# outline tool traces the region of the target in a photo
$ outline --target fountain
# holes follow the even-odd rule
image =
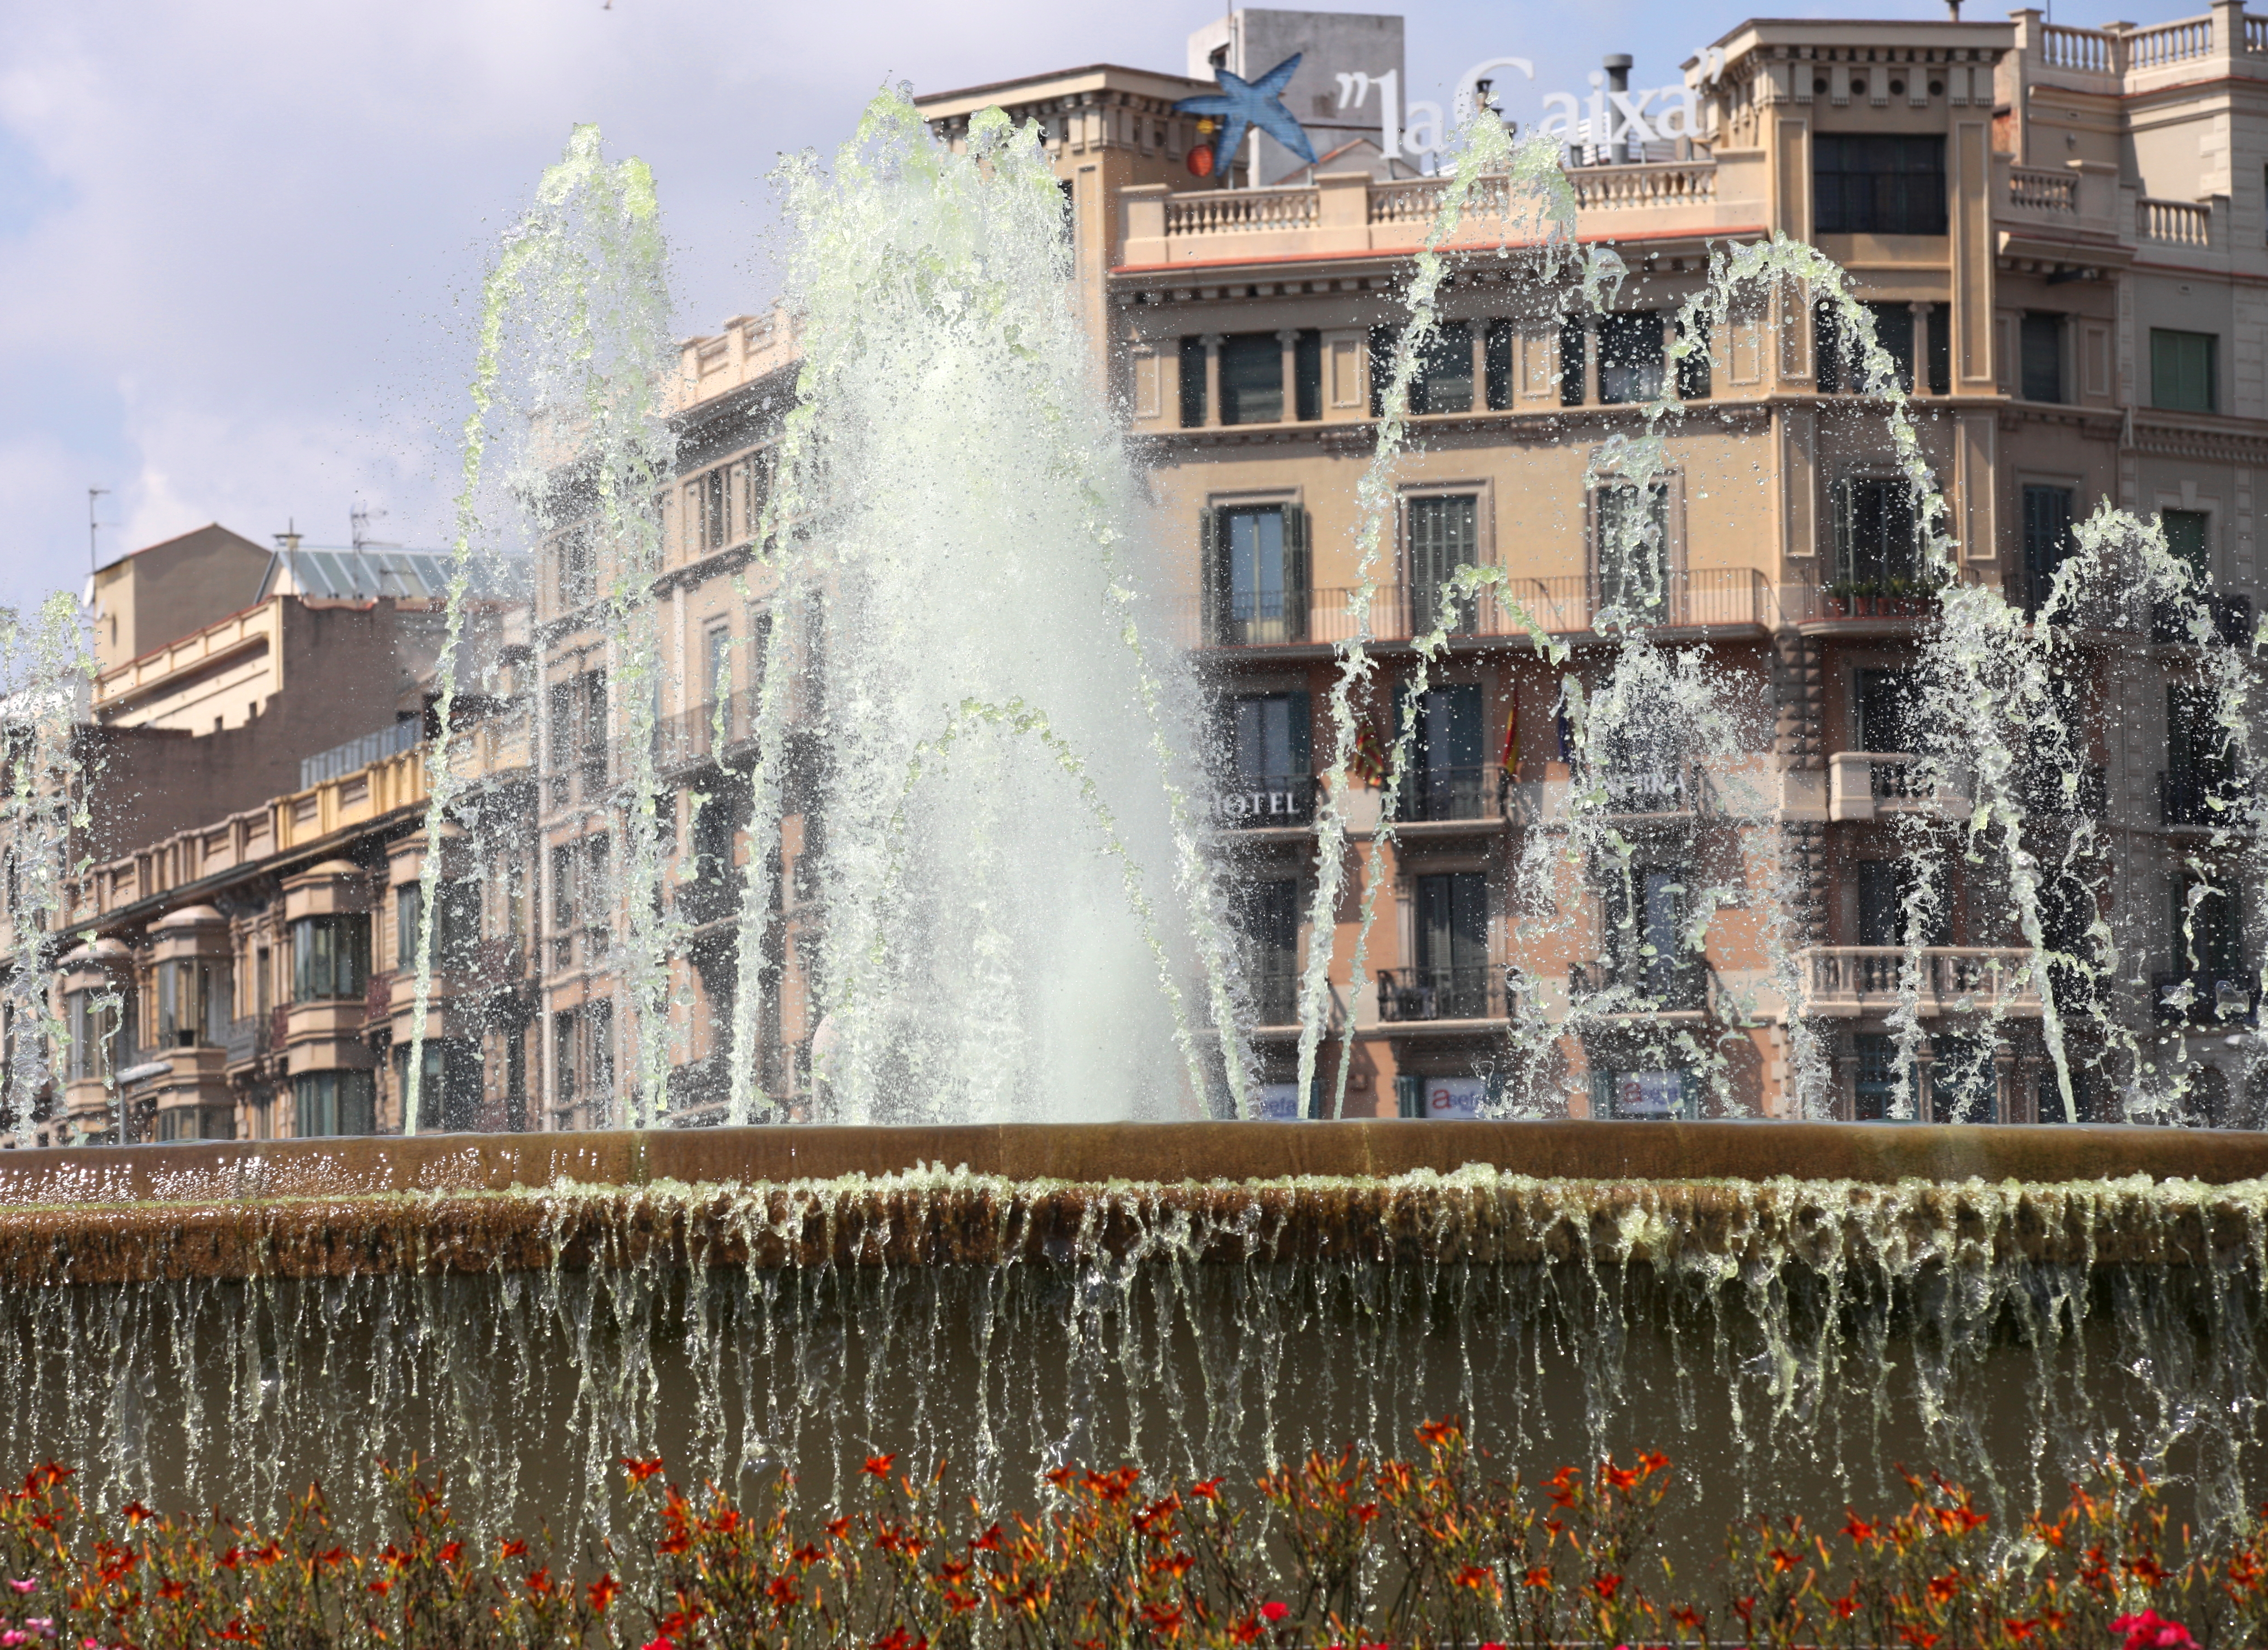
[[[1515,985],[1487,1121],[1261,1126],[1260,1006],[1243,966],[1230,858],[1206,831],[1204,685],[1171,641],[1140,487],[1063,280],[1058,184],[1035,135],[998,114],[973,121],[957,151],[887,94],[824,174],[794,162],[785,175],[799,378],[774,458],[719,478],[718,512],[746,512],[752,551],[731,575],[765,620],[701,696],[720,750],[736,735],[754,752],[679,817],[667,778],[671,657],[648,593],[673,534],[707,532],[652,502],[705,436],[672,422],[651,181],[581,132],[506,245],[486,292],[453,618],[480,558],[538,546],[608,673],[513,684],[507,668],[445,657],[416,901],[401,1138],[20,1152],[0,1160],[0,1442],[11,1460],[55,1456],[86,1469],[92,1494],[273,1509],[313,1476],[349,1522],[383,1501],[379,1460],[446,1462],[468,1525],[487,1532],[547,1521],[570,1542],[613,1529],[615,1462],[660,1451],[675,1474],[742,1491],[784,1467],[823,1500],[856,1485],[861,1457],[894,1451],[993,1506],[1029,1493],[1049,1467],[1124,1459],[1182,1475],[1351,1441],[1389,1455],[1428,1416],[1456,1414],[1523,1465],[1668,1450],[1697,1474],[1702,1512],[1881,1495],[1901,1459],[1961,1476],[1998,1513],[2051,1499],[2066,1475],[2111,1452],[2176,1479],[2194,1517],[2224,1521],[2256,1502],[2268,1303],[2268,1135],[2066,1125],[1827,1128],[1826,1070],[1792,1012],[1783,1119],[1738,1118],[1737,1039],[1682,1013],[1687,969],[1716,923],[1746,921],[1774,959],[1727,1012],[1740,1034],[1801,993],[1791,913],[1804,840],[1752,755],[1771,708],[1755,675],[1657,638],[1661,530],[1644,507],[1604,532],[1603,655],[1575,664],[1499,570],[1456,569],[1431,595],[1418,674],[1395,691],[1374,828],[1352,820],[1366,710],[1377,696],[1366,643],[1410,394],[1437,335],[1445,277],[1472,263],[1515,265],[1538,303],[1606,313],[1634,278],[1609,249],[1577,244],[1558,151],[1469,127],[1407,292],[1365,477],[1360,575],[1338,646],[1312,921],[1352,928],[1356,991],[1380,880],[1346,850],[1404,829],[1425,672],[1469,613],[1491,603],[1532,646],[1567,748],[1558,810],[1525,841],[1509,895],[1537,945],[1572,944],[1594,888],[1628,968]],[[2176,625],[2195,646],[2196,703],[2240,768],[2257,726],[2252,667],[2154,528],[2106,512],[2035,611],[1962,581],[1928,451],[1864,307],[1813,249],[1776,239],[1719,251],[1679,337],[1702,337],[1727,313],[1802,287],[1875,394],[1839,438],[1879,444],[1912,512],[1930,601],[1912,794],[1962,801],[1902,814],[1910,862],[1891,973],[1896,1073],[1917,1058],[1949,866],[2004,888],[2019,941],[1997,993],[1959,981],[1988,1028],[2019,991],[2045,999],[2045,1047],[2067,1119],[2082,1095],[2124,1092],[2126,1118],[2178,1114],[2187,1079],[2133,1040],[2075,1032],[2088,1002],[2132,990],[2132,953],[2108,920],[2073,932],[2061,890],[2088,863],[2075,648],[2117,626]],[[539,904],[580,899],[628,916],[585,965],[618,971],[624,1130],[474,1136],[442,1130],[423,1086],[448,993],[450,886],[515,882],[530,856],[526,814],[497,804],[477,716],[457,703],[511,706],[582,767],[546,807],[580,807],[613,834],[543,840]],[[1573,1120],[1564,1050],[1589,1030],[1649,1041],[1719,1120]],[[1725,856],[1668,896],[1649,881],[1631,786],[1707,784]],[[1314,949],[1298,990],[1294,1093],[1343,1120],[1353,1041]],[[1585,471],[1646,500],[1690,415],[1674,367]],[[2258,792],[2219,802],[2213,864],[2258,890]],[[58,763],[53,740],[18,758],[18,796],[36,800]],[[574,731],[594,703],[620,719],[613,767]],[[812,1031],[806,1071],[778,1031],[784,1015]]]

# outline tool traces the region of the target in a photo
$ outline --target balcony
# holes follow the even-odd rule
[[[1180,599],[1168,617],[1174,640],[1181,646],[1231,649],[1410,641],[1430,630],[1436,617],[1433,594],[1383,584],[1373,592],[1366,623],[1357,623],[1352,608],[1354,588],[1329,586],[1287,593],[1277,611],[1219,613],[1196,597]],[[1449,638],[1525,638],[1537,632],[1568,637],[1592,634],[1609,603],[1597,578],[1573,575],[1551,578],[1516,578],[1481,591],[1440,616]],[[1618,606],[1624,618],[1643,621],[1651,628],[1718,632],[1770,629],[1780,622],[1779,593],[1759,570],[1717,567],[1673,574],[1653,600],[1642,606],[1625,595]]]
[[[1965,817],[1971,809],[1970,798],[1951,789],[1930,789],[1920,757],[1911,753],[1836,752],[1830,759],[1830,820],[1863,821],[1909,814],[1937,814],[1954,818]]]
[[[653,733],[653,762],[657,772],[673,772],[699,765],[753,740],[759,695],[752,689],[703,704],[661,721]]]
[[[1455,767],[1412,766],[1403,777],[1403,794],[1397,801],[1394,817],[1398,824],[1446,823],[1459,821],[1494,821],[1500,816],[1498,806],[1497,770],[1489,766]]]
[[[1459,969],[1412,969],[1379,971],[1376,976],[1380,1021],[1401,1025],[1469,1026],[1475,1022],[1501,1021],[1507,1019],[1509,998],[1506,971],[1495,966]]]
[[[222,1044],[225,1065],[232,1070],[248,1065],[267,1052],[267,1039],[262,1034],[267,1028],[261,1016],[254,1015],[230,1020]]]
[[[2169,829],[2215,829],[2249,833],[2252,828],[2250,814],[2253,799],[2245,785],[2227,773],[2213,774],[2193,770],[2160,770],[2157,778],[2161,824]]]
[[[1418,250],[1440,213],[1449,180],[1439,177],[1376,181],[1362,173],[1323,173],[1312,185],[1231,191],[1204,189],[1176,194],[1163,184],[1122,189],[1124,238],[1122,269],[1356,252]],[[1766,218],[1763,164],[1696,159],[1567,169],[1582,233],[1690,232],[1697,235],[1761,225]],[[1481,179],[1467,200],[1463,218],[1470,234],[1493,243],[1537,214],[1542,195],[1515,194],[1507,178]]]
[[[1218,830],[1297,829],[1315,823],[1315,781],[1314,774],[1233,774],[1228,785],[1212,793],[1212,823]]]
[[[2191,974],[2159,974],[2152,977],[2152,999],[2156,1023],[2168,1027],[2224,1028],[2244,1023],[2257,1024],[2260,994],[2257,976],[2241,976],[2232,977],[2202,969]]]
[[[1930,947],[1920,951],[1913,981],[1918,1013],[1925,1018],[1958,1011],[2037,1017],[2042,1005],[2033,952],[2022,947]],[[1903,947],[1837,947],[1808,948],[1800,954],[1802,1013],[1839,1018],[1888,1014],[1900,1005],[1903,981],[1911,953]]]
[[[2221,646],[2249,650],[2255,634],[2251,600],[2243,594],[2207,593],[2200,594],[2198,602],[2210,639]],[[2195,645],[2197,639],[2192,615],[2173,602],[2157,602],[2150,610],[2150,639],[2159,644]]]
[[[1572,964],[1569,972],[1570,1003],[1581,1004],[1611,991],[1625,993],[1602,1010],[1609,1014],[1633,1016],[1699,1013],[1706,1008],[1708,972],[1701,959],[1690,955],[1638,958],[1626,961],[1606,959]]]

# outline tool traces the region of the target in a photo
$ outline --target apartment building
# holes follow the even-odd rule
[[[2060,1115],[2029,956],[1989,876],[1956,868],[1926,936],[1907,931],[1909,820],[1958,814],[1965,799],[1917,790],[1912,674],[1933,625],[1879,397],[1865,394],[1845,338],[1792,287],[1751,292],[1675,366],[1673,314],[1723,248],[1808,240],[1848,269],[1915,409],[1923,453],[1945,489],[1962,578],[2031,607],[2100,501],[2154,518],[2209,583],[2216,626],[2248,636],[2259,603],[2253,475],[2268,442],[2260,300],[2268,269],[2268,23],[2227,4],[2180,25],[2079,30],[2018,11],[2009,22],[1750,22],[1695,55],[1638,104],[1681,111],[1635,137],[1559,99],[1579,242],[1616,250],[1630,276],[1594,314],[1486,224],[1454,246],[1439,340],[1420,363],[1365,644],[1381,667],[1353,707],[1365,737],[1344,794],[1352,888],[1327,932],[1310,930],[1327,703],[1351,617],[1363,475],[1411,262],[1439,204],[1442,111],[1408,99],[1398,18],[1330,18],[1285,107],[1314,125],[1312,163],[1270,138],[1222,158],[1182,101],[1301,46],[1309,13],[1241,12],[1192,38],[1187,75],[1101,65],[920,98],[942,142],[988,106],[1039,123],[1064,186],[1075,290],[1184,576],[1166,601],[1218,710],[1215,843],[1231,871],[1268,1110],[1317,1116],[1328,1094],[1297,1092],[1294,977],[1320,946],[1335,999],[1324,1069],[1350,1062],[1344,1115],[1459,1116],[1536,1072],[1577,1117],[1793,1111],[1806,1030],[1823,1059],[1832,1116],[2021,1120]],[[821,753],[792,730],[782,839],[761,868],[756,1046],[733,1048],[760,671],[781,618],[755,537],[798,357],[792,317],[772,311],[687,342],[669,402],[678,470],[657,498],[662,553],[624,603],[614,545],[573,521],[542,543],[526,593],[492,592],[483,689],[465,697],[423,1043],[421,1127],[592,1128],[632,1120],[631,1045],[663,1034],[668,1123],[719,1121],[731,1062],[747,1060],[767,1116],[823,1116],[806,972],[824,934],[810,873],[825,851]],[[254,547],[225,536],[151,555],[148,580],[97,579],[103,672],[89,723],[115,774],[147,761],[77,889],[61,982],[74,1061],[42,1130],[125,1128],[132,1138],[400,1130],[406,1101],[432,703],[430,568]],[[2235,785],[2196,719],[2191,648],[2151,628],[2083,637],[2070,689],[2090,711],[2085,770],[2063,805],[2090,833],[2049,897],[2050,944],[2073,948],[2100,915],[2128,949],[2120,978],[2066,1011],[2064,1033],[2099,1079],[2117,1054],[2187,1067],[2191,1117],[2268,1118],[2253,1046],[2263,912],[2241,909],[2218,806]],[[1631,740],[1578,772],[1564,681],[1608,689],[1634,635],[1705,673],[1739,737],[1705,759]],[[1576,789],[1625,848],[1615,879],[1578,869],[1538,922],[1535,866],[1571,837]],[[1671,379],[1666,472],[1643,491],[1602,459]],[[663,869],[650,910],[622,897],[630,817],[648,804]],[[1515,66],[1477,45],[1466,92],[1534,126]],[[362,692],[307,694],[305,665],[368,631]],[[637,1028],[629,964],[659,935],[665,1026]],[[1697,955],[1677,942],[1703,882],[1725,895]],[[150,593],[194,560],[224,593],[193,603]],[[1893,1033],[1903,989],[1928,1034],[1903,1073]],[[1406,729],[1411,765],[1389,802],[1381,755]],[[1495,581],[1444,610],[1442,581],[1466,565]],[[1380,895],[1358,989],[1356,917],[1363,888]],[[1436,625],[1447,637],[1420,697],[1405,693]],[[2112,1084],[2079,1085],[2087,1115],[2119,1116]]]
[[[316,550],[288,539],[271,553],[216,527],[121,559],[93,579],[90,608],[96,669],[70,754],[85,814],[71,832],[63,909],[39,914],[40,944],[56,975],[54,1009],[65,1030],[53,1084],[28,1119],[35,1142],[265,1138],[399,1130],[411,1020],[436,668],[443,636],[444,557],[425,552]],[[505,1125],[525,1113],[526,1067],[507,1045],[526,1023],[525,898],[509,875],[475,878],[452,829],[425,1043],[425,1109],[431,1126]],[[508,579],[475,586],[464,641],[469,679],[501,680],[498,694],[462,696],[453,715],[460,814],[531,819],[526,722],[512,676],[526,652],[526,607]]]
[[[935,133],[954,142],[987,102],[1041,122],[1067,189],[1083,291],[1100,294],[1101,337],[1160,505],[1156,531],[1186,550],[1185,630],[1221,706],[1220,830],[1234,840],[1275,1103],[1311,1113],[1320,1099],[1291,1093],[1290,980],[1325,945],[1353,1058],[1349,1113],[1454,1116],[1502,1085],[1516,1016],[1551,1020],[1618,986],[1625,1012],[1591,1014],[1549,1050],[1577,1116],[1792,1109],[1794,1023],[1821,1037],[1838,1116],[1882,1116],[1889,1101],[1905,873],[1896,815],[1959,810],[1964,799],[1912,794],[1911,672],[1931,622],[1880,401],[1859,394],[1845,340],[1787,290],[1756,293],[1679,366],[1667,474],[1643,501],[1600,458],[1663,387],[1675,308],[1702,283],[1712,251],[1784,235],[1816,245],[1848,270],[1913,400],[1924,454],[1945,490],[1962,578],[2033,605],[2099,501],[2154,518],[2209,582],[2223,634],[2249,637],[2259,595],[2253,479],[2268,431],[2261,301],[2268,251],[2268,22],[2227,4],[2178,25],[2080,30],[2021,11],[2007,22],[1750,22],[1694,55],[1660,99],[1686,111],[1632,143],[1572,120],[1578,237],[1617,250],[1631,271],[1608,313],[1588,316],[1483,225],[1452,258],[1440,343],[1421,363],[1370,634],[1383,676],[1360,709],[1388,738],[1442,577],[1462,564],[1501,571],[1505,582],[1459,613],[1416,715],[1415,756],[1390,852],[1366,831],[1379,793],[1359,784],[1344,799],[1362,876],[1388,892],[1355,991],[1351,902],[1332,933],[1308,932],[1322,713],[1357,578],[1358,482],[1374,449],[1381,378],[1410,269],[1445,183],[1365,164],[1440,136],[1388,129],[1339,170],[1328,157],[1266,188],[1213,160],[1172,106],[1204,83],[1095,68],[920,99]],[[2084,670],[2093,758],[2078,790],[2095,848],[2051,894],[2050,944],[2078,947],[2097,913],[2118,924],[2138,989],[2097,995],[2066,1034],[2191,1068],[2193,1116],[2268,1116],[2252,1051],[2262,913],[2187,896],[2217,786],[2183,686],[2190,652],[2165,636],[2090,637]],[[1515,873],[1535,835],[1560,828],[1571,779],[1558,679],[1524,630],[1534,617],[1595,692],[1623,649],[1602,610],[1630,611],[1629,571],[1602,554],[1631,509],[1653,516],[1647,634],[1671,651],[1701,649],[1733,700],[1763,707],[1752,752],[1708,770],[1609,773],[1611,824],[1638,844],[1624,888],[1594,889],[1587,917],[1540,934],[1515,918]],[[1923,1117],[2059,1116],[2023,949],[1985,875],[1957,871],[1926,948],[1918,1011],[1930,1030],[1909,1091]],[[1774,969],[1759,897],[1719,912],[1700,957],[1675,961],[1687,890],[1768,836],[1797,967]],[[1252,13],[1267,29],[1208,29],[1190,53],[1252,79],[1270,65],[1228,55],[1251,33],[1289,49],[1297,13]],[[1725,798],[1761,771],[1769,805],[1738,826]],[[1521,89],[1508,60],[1484,60],[1469,90]],[[1690,1080],[1697,1047],[1722,1073],[1711,1096]],[[2115,1115],[2101,1080],[2080,1084],[2083,1112]]]

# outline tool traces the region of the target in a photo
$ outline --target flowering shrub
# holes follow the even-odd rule
[[[1911,1505],[1877,1521],[1849,1510],[1830,1535],[1791,1516],[1734,1527],[1722,1572],[1684,1588],[1664,1558],[1658,1530],[1677,1481],[1664,1456],[1564,1468],[1533,1491],[1490,1470],[1453,1422],[1421,1425],[1413,1459],[1374,1462],[1344,1451],[1272,1467],[1246,1493],[1219,1478],[1160,1484],[1136,1470],[1056,1470],[1036,1510],[993,1521],[879,1455],[847,1507],[806,1509],[784,1478],[744,1505],[722,1491],[670,1484],[659,1458],[624,1462],[634,1535],[571,1564],[519,1538],[476,1544],[456,1527],[436,1481],[391,1470],[392,1537],[353,1547],[334,1537],[323,1499],[313,1490],[265,1532],[223,1516],[180,1521],[132,1504],[107,1515],[84,1506],[62,1466],[38,1468],[0,1507],[0,1650],[188,1650],[237,1643],[292,1650],[762,1650],[828,1646],[869,1650],[1324,1649],[1744,1646],[1746,1650],[2211,1650],[2268,1642],[2268,1510],[2210,1543],[2176,1528],[2143,1475],[2111,1465],[2073,1490],[2064,1509],[1997,1532],[1964,1489],[1937,1477],[1910,1477]]]

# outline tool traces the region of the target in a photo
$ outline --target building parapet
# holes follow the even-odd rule
[[[1415,252],[1431,230],[1450,181],[1440,177],[1386,180],[1352,172],[1322,173],[1313,184],[1247,190],[1175,191],[1162,184],[1131,186],[1121,191],[1123,236],[1121,270],[1256,259]],[[1763,151],[1624,166],[1570,168],[1565,174],[1575,199],[1578,236],[1608,238],[1646,234],[1760,232],[1766,220],[1766,171]],[[1492,243],[1505,237],[1541,239],[1550,232],[1542,201],[1516,200],[1508,177],[1480,179],[1466,206],[1461,238]]]

